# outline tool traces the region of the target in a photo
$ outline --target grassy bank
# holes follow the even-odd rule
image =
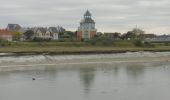
[[[132,42],[130,41],[117,41],[112,45],[107,46],[103,45],[94,45],[96,46],[83,42],[13,42],[8,45],[2,46],[0,48],[0,53],[9,53],[26,54],[40,54],[44,53],[49,54],[73,54],[98,53],[116,53],[131,52],[144,51],[159,52],[166,51],[170,51],[170,46],[166,46],[162,44],[154,44],[154,47],[138,47],[134,46]]]

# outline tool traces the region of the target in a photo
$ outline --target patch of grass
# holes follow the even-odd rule
[[[89,53],[115,53],[128,52],[147,51],[159,52],[160,51],[170,51],[170,46],[163,46],[157,45],[154,47],[135,47],[132,42],[133,41],[114,41],[114,45],[112,46],[108,46],[96,45],[94,46],[89,44],[85,42],[12,42],[11,45],[6,46],[2,47],[0,47],[0,52],[3,53],[31,53],[40,54],[44,53],[53,54],[72,54]]]

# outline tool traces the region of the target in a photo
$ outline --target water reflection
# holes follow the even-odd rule
[[[114,75],[118,75],[119,68],[116,64],[113,68],[113,71]]]
[[[95,76],[95,68],[91,67],[92,68],[82,68],[79,70],[80,74],[80,80],[82,83],[86,94],[88,94],[89,93],[92,86],[94,82]]]
[[[145,68],[146,68],[144,65],[140,64],[129,64],[131,65],[127,65],[126,69],[125,69],[127,74],[127,78],[132,80],[130,81],[135,84],[139,84],[139,81],[140,83],[142,79],[145,72]]]
[[[36,70],[21,72],[22,71],[16,72],[10,72],[0,73],[0,100],[29,100],[33,99],[40,100],[58,100],[56,99],[63,100],[113,100],[113,98],[116,100],[160,100],[163,98],[170,98],[169,92],[170,88],[170,81],[169,77],[170,67],[170,63],[147,63],[149,64],[143,63],[122,63],[120,64],[94,64],[78,65],[74,67],[67,66],[71,68],[64,68],[60,69],[53,67],[48,66],[42,70]],[[30,77],[34,76],[38,79],[36,81],[32,81]]]

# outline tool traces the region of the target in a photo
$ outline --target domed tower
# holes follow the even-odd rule
[[[95,28],[95,23],[93,19],[91,17],[91,13],[87,10],[84,15],[84,19],[80,22],[80,27],[78,27],[77,36],[77,37],[80,41],[81,39],[88,40],[91,38],[93,38],[96,34],[97,30]]]

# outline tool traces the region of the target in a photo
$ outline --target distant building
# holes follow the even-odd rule
[[[12,41],[12,31],[6,29],[2,29],[2,31],[0,28],[0,39],[10,41]]]
[[[146,38],[145,41],[152,42],[170,42],[170,35],[162,35],[158,36],[150,38]]]
[[[82,39],[87,40],[94,37],[96,34],[97,30],[95,28],[95,23],[93,19],[91,17],[91,13],[87,10],[85,14],[84,13],[84,18],[80,23],[80,27],[78,27],[77,36],[77,37],[80,41]]]
[[[8,24],[7,27],[8,30],[13,31],[19,31],[21,28],[22,27],[18,24]]]
[[[38,29],[34,30],[34,38],[43,39],[51,39],[50,33],[49,31],[48,33],[46,28],[36,28]]]
[[[64,30],[58,30],[58,28],[54,27],[49,27],[48,30],[50,33],[52,37],[52,40],[58,40],[59,38],[59,32]]]
[[[37,28],[31,28],[31,29],[34,33],[32,37],[32,39],[38,38],[39,39],[47,39],[54,40],[58,40],[58,35],[59,35],[58,31],[56,27],[51,27],[47,28],[39,27]]]

